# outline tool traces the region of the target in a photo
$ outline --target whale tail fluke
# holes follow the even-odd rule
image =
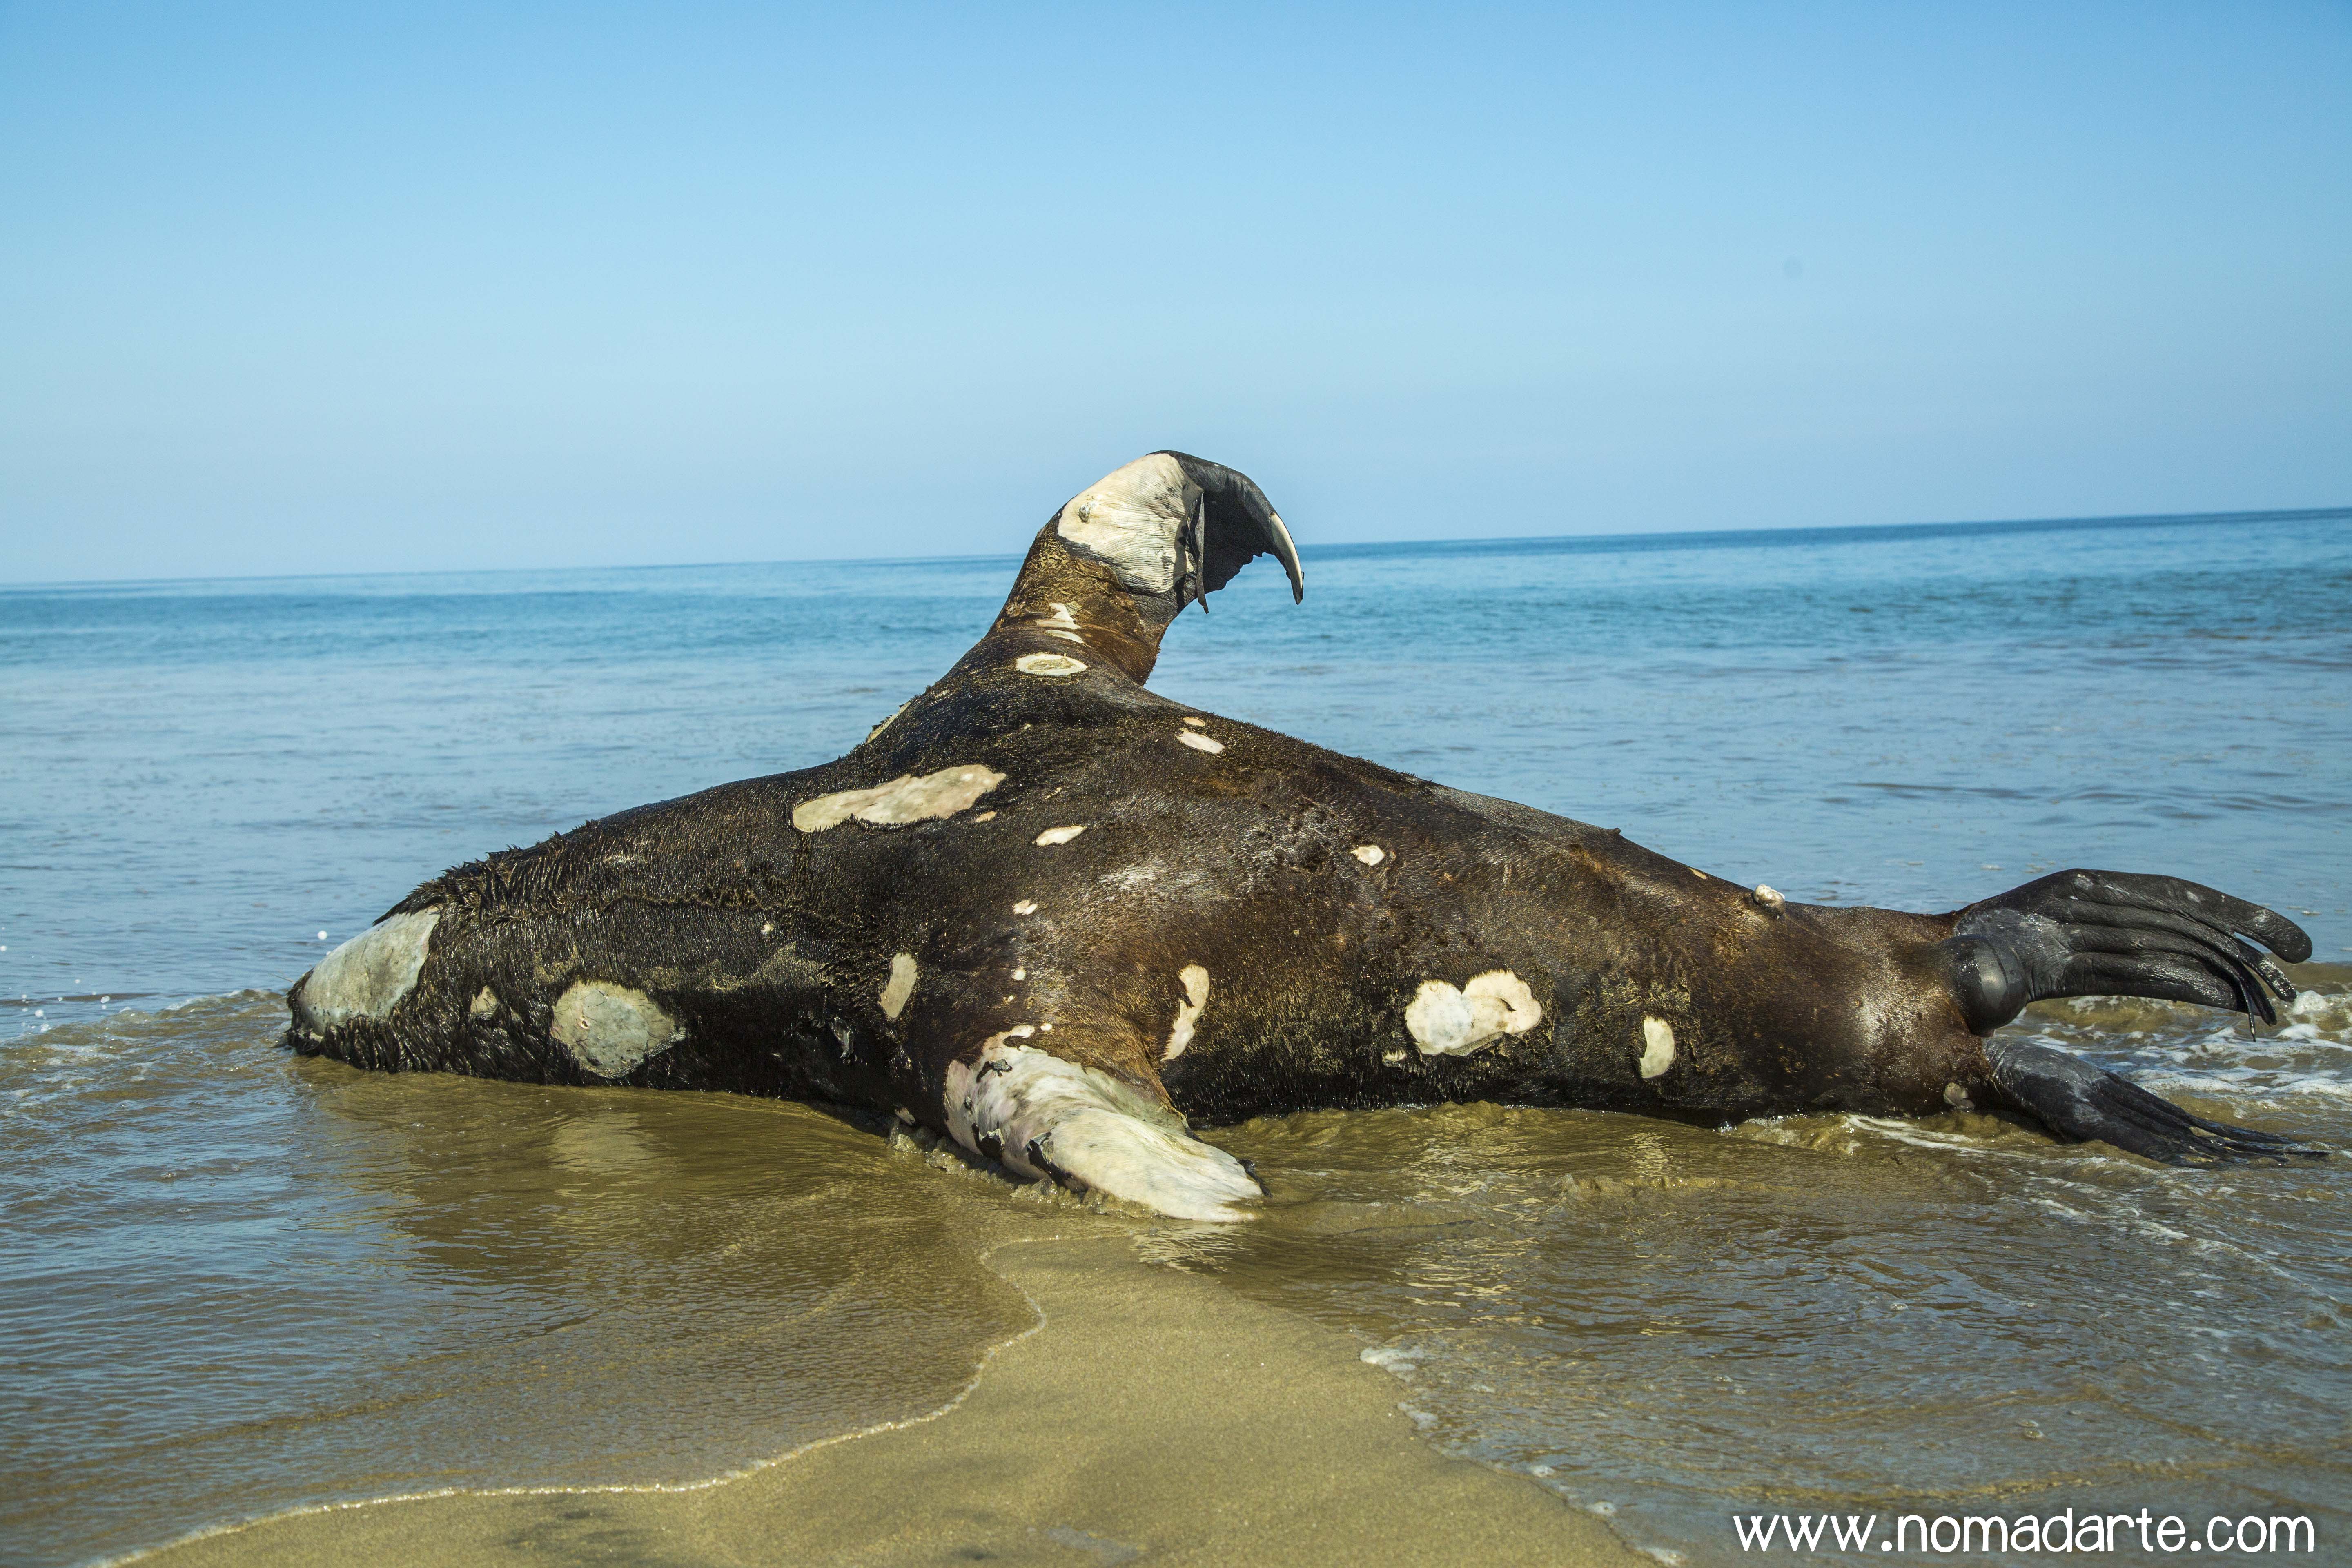
[[[2291,1002],[2297,994],[2293,981],[2247,937],[2294,963],[2310,958],[2308,933],[2278,912],[2192,882],[2168,877],[2075,869],[2055,873],[1957,911],[1953,936],[1939,944],[1955,995],[1970,1031],[1982,1036],[2011,1020],[2032,1001],[2079,995],[2111,994],[2198,1003],[2277,1023],[2276,1002]]]
[[[2063,1139],[2074,1142],[2104,1142],[2126,1152],[2170,1164],[2245,1162],[2284,1163],[2291,1158],[2321,1159],[2326,1153],[2286,1136],[2209,1120],[2175,1105],[2125,1079],[2054,1048],[2025,1040],[2003,1038],[1986,1043],[1995,1089],[2013,1106],[2036,1119]]]
[[[2292,963],[2310,957],[2311,939],[2299,926],[2275,911],[2196,883],[2168,877],[2075,869],[2053,874],[1957,911],[1954,935],[1938,944],[1953,994],[1971,1032],[1983,1037],[2015,1018],[2031,1001],[2081,995],[2122,995],[2202,1004],[2275,1024],[2279,1004],[2298,994],[2292,980],[2255,942]],[[2047,1046],[2002,1037],[1984,1044],[1994,1089],[2004,1100],[2070,1141],[2098,1141],[2169,1164],[2324,1156],[2293,1139],[2200,1118],[2119,1077]]]

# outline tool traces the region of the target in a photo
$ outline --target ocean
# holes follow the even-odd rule
[[[1015,558],[17,587],[0,603],[0,1561],[90,1563],[285,1509],[448,1488],[685,1484],[943,1403],[1029,1314],[971,1243],[972,1216],[1038,1201],[797,1106],[724,1097],[371,1076],[280,1049],[284,986],[433,872],[626,806],[833,758],[945,668],[990,623],[1017,562]],[[2306,1514],[2324,1547],[2352,1530],[2352,1163],[2171,1171],[1985,1118],[1794,1117],[1719,1130],[1482,1104],[1267,1119],[1207,1135],[1256,1163],[1272,1200],[1261,1222],[1212,1230],[1065,1205],[1056,1220],[1130,1235],[1141,1257],[1352,1334],[1433,1446],[1532,1478],[1669,1561],[1730,1562],[1735,1511]],[[1153,685],[1171,697],[1448,784],[1594,821],[1716,875],[1811,900],[1946,910],[2067,865],[2170,872],[2272,904],[2313,932],[2305,996],[2275,1028],[2165,1004],[2043,1004],[2016,1024],[2209,1112],[2352,1148],[2352,511],[1343,547],[1307,546],[1304,605],[1265,562],[1170,632]]]

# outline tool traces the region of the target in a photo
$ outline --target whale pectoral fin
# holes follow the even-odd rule
[[[1081,1192],[1096,1192],[1177,1218],[1231,1222],[1249,1218],[1263,1192],[1242,1161],[1191,1135],[1173,1109],[1118,1076],[1029,1046],[992,1041],[974,1061],[951,1063],[947,1073],[947,1112],[950,1133],[964,1146],[1030,1176],[1053,1179]]]
[[[1098,1192],[1174,1218],[1233,1222],[1250,1218],[1264,1192],[1246,1167],[1234,1156],[1189,1134],[1108,1109],[1081,1107],[1063,1118],[1043,1137],[1031,1142],[1030,1154],[1048,1175],[1080,1191]]]
[[[2018,1039],[1995,1039],[1986,1044],[1993,1084],[2000,1096],[2067,1141],[2105,1142],[2130,1152],[2170,1164],[2244,1162],[2284,1163],[2291,1158],[2324,1159],[2326,1152],[2298,1143],[2292,1138],[2205,1119],[2174,1105],[2123,1078],[2051,1047]]]
[[[2293,963],[2310,957],[2309,935],[2278,912],[2181,879],[2077,869],[2056,873],[1969,907],[1957,916],[1954,936],[1939,944],[1956,1000],[1970,1030],[1982,1036],[2014,1018],[2031,1001],[2075,995],[2117,994],[2199,1003],[2277,1022],[2273,998],[2291,1002],[2297,990],[2284,972],[2238,932],[2254,939]]]

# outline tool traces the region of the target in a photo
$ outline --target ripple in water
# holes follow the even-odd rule
[[[692,1483],[774,1457],[803,1442],[937,1407],[966,1382],[985,1346],[1030,1324],[1030,1310],[963,1240],[982,1193],[874,1136],[802,1106],[744,1098],[510,1085],[436,1074],[373,1075],[282,1052],[283,998],[254,992],[57,1028],[0,1052],[0,1202],[11,1241],[0,1306],[10,1376],[0,1435],[0,1540],[11,1563],[71,1563],[296,1505],[466,1487]]]
[[[1218,1138],[1258,1164],[1278,1203],[1266,1227],[1155,1243],[1161,1258],[1360,1332],[1433,1436],[1455,1451],[1525,1470],[1615,1519],[1632,1539],[1709,1562],[1737,1556],[1727,1515],[1759,1509],[1883,1514],[2078,1510],[2308,1513],[2324,1542],[2352,1527],[2343,1410],[2352,1405],[2352,1169],[2343,1159],[2288,1167],[2168,1170],[1978,1114],[1909,1122],[1845,1116],[1792,1117],[1717,1131],[1622,1116],[1476,1106],[1265,1119]],[[2253,1039],[2199,1009],[2105,998],[2037,1007],[2018,1027],[2160,1084],[2198,1110],[2352,1146],[2352,968],[2308,964],[2296,973],[2310,990],[2284,1026]]]
[[[279,988],[435,869],[642,802],[835,757],[986,629],[1014,568],[1012,559],[0,590],[0,689],[18,742],[0,754],[0,1204],[9,1247],[0,1279],[0,1559],[61,1563],[293,1504],[449,1486],[693,1480],[941,1400],[1026,1312],[976,1257],[1008,1195],[801,1108],[719,1098],[369,1077],[278,1053]],[[1733,1506],[2284,1508],[2347,1528],[2347,1173],[2340,1167],[2170,1173],[1978,1117],[1916,1124],[1811,1117],[1721,1131],[1616,1117],[1471,1107],[1288,1119],[1217,1134],[1269,1173],[1277,1208],[1241,1233],[1153,1232],[1158,1256],[1356,1329],[1439,1441],[1546,1478],[1654,1546],[1725,1558]],[[1685,861],[1806,900],[1943,909],[2069,864],[2165,870],[2279,904],[2334,958],[2352,953],[2352,735],[2344,698],[2352,532],[2343,516],[2038,531],[1970,529],[1307,550],[1314,593],[1295,608],[1278,574],[1249,574],[1171,633],[1158,690],[1381,763],[1602,823]],[[2038,1010],[2028,1026],[2210,1111],[2352,1142],[2352,985],[2314,967],[2320,994],[2261,1038],[2188,1010],[2098,1002]],[[157,997],[234,991],[167,1012]]]

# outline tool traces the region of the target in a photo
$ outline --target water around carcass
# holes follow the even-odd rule
[[[1462,1452],[1533,1470],[1570,1497],[1610,1513],[1633,1540],[1711,1563],[1737,1556],[1732,1513],[1876,1514],[1888,1536],[1898,1516],[2152,1512],[2205,1523],[2212,1514],[2309,1516],[2322,1542],[2352,1533],[2352,1463],[2343,1414],[2352,1399],[2352,1241],[2340,1169],[2174,1171],[1970,1114],[1912,1122],[1845,1116],[1793,1117],[1724,1130],[1480,1105],[1358,1115],[1314,1113],[1250,1123],[1220,1140],[1271,1173],[1282,1225],[1160,1244],[1162,1254],[1259,1296],[1358,1327],[1435,1437]],[[2020,1027],[2133,1074],[2204,1112],[2276,1128],[2352,1131],[2352,967],[2305,969],[2312,984],[2287,1034],[2253,1045],[2186,1006],[2038,1007]]]
[[[733,1099],[373,1077],[281,1054],[277,990],[435,869],[629,805],[832,757],[954,659],[1001,602],[1013,563],[998,560],[21,589],[0,594],[0,1557],[84,1561],[274,1508],[450,1486],[688,1481],[941,1402],[1026,1314],[971,1239],[1013,1196],[808,1110]],[[1477,1105],[1279,1119],[1213,1134],[1258,1163],[1274,1200],[1263,1224],[1207,1233],[1115,1216],[1154,1258],[1356,1330],[1436,1440],[1609,1509],[1632,1540],[1706,1563],[1737,1555],[1728,1515],[1743,1511],[2307,1513],[2326,1543],[2352,1527],[2352,1237],[2345,1166],[2170,1172],[1975,1116],[1916,1123],[1807,1117],[1725,1130]],[[1713,872],[1811,900],[1944,909],[2066,864],[2164,869],[2275,904],[2315,933],[2312,994],[2283,1027],[2255,1032],[2191,1009],[2105,1002],[2041,1007],[2021,1024],[2205,1110],[2352,1146],[2351,528],[2344,516],[2061,528],[1801,533],[1313,551],[1302,608],[1264,563],[1171,633],[1155,684],[1173,696],[1432,777],[1597,821]]]

